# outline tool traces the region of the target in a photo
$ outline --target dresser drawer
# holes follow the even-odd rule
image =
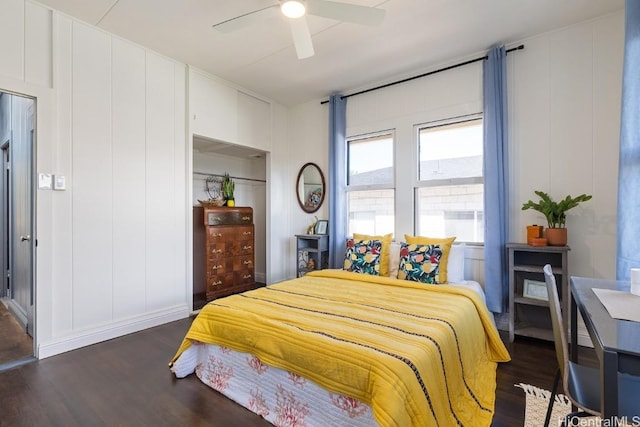
[[[207,278],[207,284],[206,289],[207,293],[211,292],[215,292],[226,288],[233,287],[235,280],[235,274],[232,272],[225,274],[212,275]]]
[[[224,225],[220,226],[212,226],[207,228],[207,242],[210,244],[214,244],[217,242],[242,241],[253,241],[254,233],[254,226],[252,225],[233,226],[229,225]]]
[[[234,225],[253,224],[253,210],[250,208],[244,208],[207,208],[204,212],[204,220],[206,226],[229,225]]]
[[[210,261],[208,264],[207,276],[219,275],[244,270],[253,269],[254,265],[253,254],[250,255],[233,257],[228,257]]]
[[[216,292],[224,292],[224,290],[237,287],[239,285],[253,285],[255,281],[254,277],[254,273],[252,269],[248,269],[246,270],[238,271],[230,273],[214,275],[209,277],[208,276],[206,289],[207,293]]]

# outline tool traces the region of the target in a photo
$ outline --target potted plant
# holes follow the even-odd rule
[[[236,206],[235,205],[234,192],[235,186],[234,182],[228,173],[225,173],[222,183],[222,189],[223,195],[226,201],[226,205],[230,207]]]
[[[590,200],[593,196],[584,194],[574,197],[568,195],[559,202],[554,201],[548,194],[542,191],[533,191],[541,199],[536,203],[531,200],[523,204],[522,210],[533,209],[543,214],[548,222],[548,227],[545,233],[549,245],[554,246],[565,246],[567,243],[567,231],[565,226],[566,220],[566,212],[584,202]]]

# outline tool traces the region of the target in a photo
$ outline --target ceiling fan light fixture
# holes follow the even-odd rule
[[[297,0],[288,0],[281,3],[281,10],[284,16],[295,19],[302,17],[305,14],[306,10],[305,4],[301,1]]]

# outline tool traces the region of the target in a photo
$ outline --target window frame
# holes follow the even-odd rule
[[[396,217],[396,152],[397,146],[396,133],[395,129],[388,129],[350,136],[345,137],[345,175],[345,186],[346,206],[345,215],[349,218],[350,211],[349,208],[349,193],[361,191],[390,190],[393,192],[393,220],[395,225]],[[387,137],[391,139],[392,143],[392,158],[391,162],[392,172],[392,179],[390,183],[380,184],[371,184],[359,185],[349,184],[350,172],[350,155],[349,144],[353,141],[362,141],[374,139],[379,139],[382,137]],[[392,232],[395,236],[396,231],[394,226]],[[347,218],[347,231],[349,231],[348,226],[349,221]]]
[[[347,137],[345,138],[346,142],[346,146],[345,148],[346,152],[345,157],[346,161],[345,170],[346,175],[345,184],[345,192],[367,190],[388,189],[392,189],[395,191],[396,178],[395,167],[395,159],[396,143],[395,130],[393,129],[387,130],[379,131]],[[391,164],[393,169],[392,180],[391,184],[377,184],[355,185],[349,184],[349,169],[350,165],[349,158],[349,144],[353,141],[362,141],[374,139],[378,139],[383,136],[389,136],[392,141],[393,148],[392,151],[393,156]]]
[[[419,233],[420,215],[419,192],[421,188],[432,188],[448,186],[484,184],[484,170],[481,177],[468,177],[441,179],[420,180],[420,132],[424,129],[442,127],[460,123],[479,121],[484,127],[484,114],[481,112],[476,113],[423,123],[414,125],[415,145],[414,143],[415,155],[415,179],[413,193],[413,223],[414,235]],[[484,235],[481,242],[473,242],[459,241],[468,245],[475,245],[480,246],[484,245]],[[484,202],[483,204],[483,213],[484,211]],[[482,154],[484,157],[484,149]]]

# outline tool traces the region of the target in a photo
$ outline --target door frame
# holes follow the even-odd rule
[[[0,274],[2,277],[2,289],[0,292],[0,298],[6,298],[10,296],[10,292],[7,285],[11,278],[7,275],[10,265],[9,234],[11,217],[7,203],[7,209],[3,209],[0,213],[0,237],[3,246],[0,249]],[[10,194],[9,176],[7,172],[9,165],[5,158],[6,150],[10,150],[10,145],[11,137],[9,134],[5,140],[0,140],[0,150],[2,153],[1,168],[2,177],[0,177],[0,198],[8,200],[11,196]]]
[[[3,98],[8,95],[8,131],[0,145],[3,151],[2,164],[2,200],[6,207],[0,215],[4,243],[1,251],[2,257],[3,293],[9,310],[32,338],[33,344],[32,352],[27,359],[34,359],[36,349],[35,342],[35,305],[36,215],[35,162],[37,126],[36,121],[36,98],[1,90]],[[28,242],[17,242],[16,204],[21,201],[28,204],[27,219],[20,222],[27,226]],[[23,256],[28,257],[27,264],[25,289],[20,288],[21,300],[16,300],[15,276],[17,278],[18,252]],[[18,181],[14,175],[18,171],[28,177],[26,193],[22,187],[18,193],[15,186]],[[16,149],[27,154],[18,157],[14,156]],[[20,125],[18,134],[13,126],[16,122]],[[14,109],[14,104],[21,105],[18,110]],[[16,110],[21,117],[13,117]],[[19,145],[14,137],[19,134]],[[7,279],[9,284],[9,291],[6,290]],[[25,252],[24,243],[29,245]],[[23,292],[27,292],[25,300]]]
[[[42,323],[43,319],[52,317],[51,302],[45,305],[43,318],[40,294],[43,290],[39,286],[43,278],[49,278],[49,284],[52,278],[53,269],[50,261],[52,256],[51,242],[44,248],[38,248],[38,232],[43,226],[49,237],[51,236],[51,221],[52,205],[50,197],[40,200],[36,185],[39,168],[52,169],[53,160],[46,154],[51,154],[55,147],[52,141],[54,133],[54,92],[52,88],[36,85],[4,76],[0,76],[0,91],[12,95],[33,99],[34,121],[33,143],[31,153],[31,199],[32,243],[31,247],[32,259],[32,322],[33,356],[30,360],[25,360],[24,364],[39,357],[39,349],[42,337],[42,326],[50,322]],[[44,293],[49,296],[52,292],[52,286],[48,286]],[[51,336],[50,325],[44,336]],[[39,265],[38,260],[44,258],[44,265]]]

